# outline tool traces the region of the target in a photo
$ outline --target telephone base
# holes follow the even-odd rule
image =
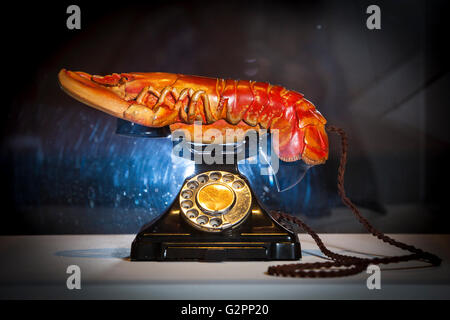
[[[280,225],[274,220],[255,203],[248,218],[238,227],[218,233],[210,233],[197,230],[188,225],[180,215],[179,208],[176,204],[158,219],[143,228],[137,235],[131,246],[131,261],[257,261],[280,260],[299,260],[301,256],[300,244],[296,235]]]
[[[182,188],[170,208],[158,218],[143,227],[132,243],[130,257],[132,261],[239,261],[272,260],[299,260],[301,256],[300,244],[297,235],[276,222],[263,207],[255,196],[246,178],[238,171],[238,161],[247,158],[255,156],[258,148],[250,148],[250,140],[247,136],[245,140],[227,145],[216,145],[220,148],[209,148],[209,144],[197,144],[182,138],[172,139],[174,146],[181,144],[184,157],[189,156],[195,163],[194,174],[186,179]],[[168,137],[171,133],[168,128],[150,128],[119,119],[117,133],[138,137]],[[197,156],[214,158],[214,163],[196,162]]]

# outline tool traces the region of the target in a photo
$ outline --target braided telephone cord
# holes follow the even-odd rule
[[[271,214],[274,219],[280,222],[284,219],[299,226],[313,238],[320,249],[325,255],[333,260],[328,262],[306,263],[272,266],[268,268],[268,274],[276,276],[305,277],[316,278],[349,276],[365,271],[370,264],[384,264],[395,263],[414,260],[421,260],[429,263],[434,266],[439,266],[442,260],[438,256],[415,247],[395,240],[385,235],[373,227],[361,214],[358,209],[346,195],[344,187],[344,179],[345,167],[347,160],[348,141],[346,133],[343,129],[333,126],[327,125],[326,130],[338,134],[341,138],[341,156],[338,171],[337,185],[339,194],[343,202],[353,213],[367,231],[379,239],[391,245],[403,249],[412,253],[408,255],[377,258],[362,258],[339,254],[331,251],[325,246],[319,236],[310,228],[298,218],[279,211],[272,211]]]

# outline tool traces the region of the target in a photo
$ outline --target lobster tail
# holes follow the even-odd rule
[[[312,103],[305,99],[303,99],[294,106],[299,120],[298,123],[298,129],[302,134],[304,143],[304,147],[302,151],[302,159],[307,163],[313,165],[324,163],[328,158],[328,137],[325,128],[326,120],[314,106]]]
[[[270,128],[272,132],[272,140],[275,151],[281,160],[287,162],[293,162],[301,159],[306,163],[310,165],[315,165],[323,163],[328,159],[328,139],[325,130],[326,119],[316,109],[312,103],[305,99],[300,93],[293,91],[288,91],[281,87],[276,86],[272,88],[268,106],[264,108],[264,113],[269,115],[265,118],[266,124],[270,124]],[[280,104],[284,112],[278,112]]]
[[[298,119],[293,107],[287,109],[283,116],[273,119],[271,124],[272,142],[275,151],[281,160],[287,162],[292,162],[301,159],[305,145],[304,140],[304,134],[298,127]]]

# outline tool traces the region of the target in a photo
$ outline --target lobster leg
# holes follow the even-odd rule
[[[189,102],[188,117],[188,123],[192,123],[194,118],[196,114],[197,109],[198,101],[201,95],[202,95],[206,92],[200,90],[198,91],[196,91],[191,97],[190,104]]]
[[[181,111],[180,112],[180,116],[182,120],[186,123],[188,122],[188,113],[187,115],[188,110],[185,109],[185,105],[184,104],[185,102],[187,107],[187,98],[191,97],[194,93],[194,90],[190,88],[186,88],[181,91],[179,98],[179,99],[176,104],[176,109]]]
[[[154,95],[159,99],[160,98],[160,94],[159,91],[158,91],[151,86],[146,86],[138,95],[136,98],[136,102],[139,104],[145,104],[145,101],[149,94],[150,93]]]
[[[152,108],[154,113],[153,125],[158,126],[163,126],[175,122],[177,118],[178,114],[176,107],[176,103],[179,97],[178,89],[171,87],[165,87],[161,92],[158,100]]]
[[[177,111],[175,107],[176,101],[179,96],[177,89],[172,87],[167,87],[162,90],[159,98],[157,102],[153,108],[154,113],[154,117],[153,124],[157,126],[167,125],[173,123],[176,119],[178,115]]]
[[[201,99],[205,115],[205,119],[208,124],[214,122],[214,118],[211,110],[208,97],[205,92],[201,90],[195,91],[190,88],[186,88],[182,90],[182,91],[176,104],[176,109],[179,110],[181,119],[187,123],[192,123],[196,115],[201,115],[201,112],[198,112],[198,109],[203,109],[198,107],[199,100]],[[190,101],[189,103],[185,102],[187,97],[189,97]]]
[[[166,98],[167,94],[171,94],[175,100],[178,100],[179,95],[177,89],[172,87],[167,87],[162,90],[158,101],[154,108],[158,108],[159,106],[163,104]]]

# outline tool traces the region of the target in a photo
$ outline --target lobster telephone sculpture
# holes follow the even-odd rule
[[[189,151],[195,156],[195,152],[214,153],[217,149],[210,149],[207,145],[232,144],[231,151],[215,154],[216,161],[211,163],[196,163],[194,173],[186,179],[175,201],[164,214],[144,227],[133,241],[130,260],[207,260],[212,261],[239,260],[298,260],[302,256],[297,235],[280,224],[283,220],[298,225],[312,236],[323,253],[335,261],[318,264],[294,264],[270,267],[268,273],[274,275],[309,277],[322,276],[328,277],[354,274],[362,271],[371,263],[388,263],[422,258],[434,265],[441,263],[439,258],[414,247],[397,242],[376,230],[360,215],[358,210],[345,195],[343,184],[346,149],[346,136],[342,129],[326,126],[326,120],[302,94],[282,87],[261,82],[228,80],[166,73],[127,73],[99,76],[62,69],[57,77],[63,90],[76,99],[92,107],[124,120],[119,131],[133,135],[133,123],[143,126],[146,135],[182,132]],[[326,130],[339,133],[342,138],[342,155],[338,178],[338,188],[343,201],[370,232],[386,242],[412,252],[406,256],[369,259],[346,256],[331,252],[323,244],[318,236],[298,218],[279,212],[267,212],[253,192],[246,178],[238,170],[237,161],[249,154],[245,140],[248,132],[276,131],[276,140],[272,135],[272,144],[279,159],[284,162],[302,161],[307,166],[322,164],[328,159],[328,139]],[[233,161],[225,162],[231,157]]]

